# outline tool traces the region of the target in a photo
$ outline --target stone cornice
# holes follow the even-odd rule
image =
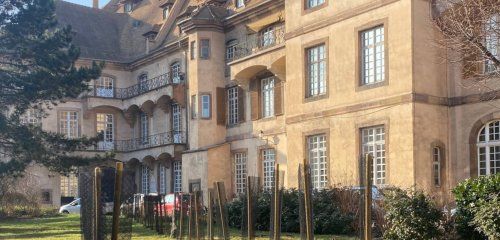
[[[256,5],[248,8],[242,11],[229,16],[225,18],[224,23],[226,29],[230,29],[234,26],[253,19],[257,18],[262,15],[272,11],[278,9],[282,8],[284,11],[285,4],[285,0],[268,0]]]

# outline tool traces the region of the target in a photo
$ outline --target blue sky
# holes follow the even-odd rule
[[[89,7],[93,5],[92,4],[93,0],[66,0],[64,1],[75,3],[82,5],[89,6]],[[105,5],[105,4],[110,1],[108,0],[99,0],[100,2],[99,6],[101,7]]]

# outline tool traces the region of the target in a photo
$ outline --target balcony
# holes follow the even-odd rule
[[[130,152],[157,147],[175,144],[186,144],[186,137],[184,132],[180,131],[171,131],[169,132],[161,133],[143,137],[125,140],[118,140],[107,142],[100,142],[95,146],[87,150],[94,151],[107,151],[126,152]]]
[[[234,45],[227,47],[232,49],[230,50],[228,49],[226,56],[226,61],[230,62],[252,55],[263,51],[282,44],[285,42],[285,25],[286,24],[283,23],[270,27],[269,27],[255,35],[248,40]]]
[[[148,79],[139,83],[126,88],[116,88],[112,83],[101,86],[94,85],[91,90],[84,94],[85,98],[86,97],[111,98],[124,100],[132,98],[151,91],[156,90],[169,85],[179,84],[184,82],[185,77],[185,73],[176,73],[172,74],[169,72],[150,79]]]

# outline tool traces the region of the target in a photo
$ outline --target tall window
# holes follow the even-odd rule
[[[173,166],[174,184],[174,192],[177,193],[182,192],[182,165],[181,161],[175,161],[174,163],[173,161]]]
[[[141,92],[145,92],[149,90],[148,83],[148,74],[146,73],[142,73],[144,74],[139,75],[138,80],[140,86],[140,90]]]
[[[274,88],[275,84],[274,79],[275,78],[272,77],[268,78],[262,79],[261,86],[262,90],[262,115],[264,118],[274,116]]]
[[[166,194],[167,192],[167,182],[166,167],[162,165],[160,165],[159,171],[160,183],[159,181],[160,187],[160,194]]]
[[[314,189],[323,189],[327,186],[328,182],[327,169],[327,147],[326,143],[327,143],[326,135],[322,134],[323,135],[319,135],[311,136],[307,138],[308,150],[308,154],[311,173],[311,177],[312,181],[311,182]]]
[[[245,193],[246,184],[247,172],[247,154],[245,153],[235,153],[234,155],[235,167],[235,189],[237,194],[240,194]]]
[[[263,184],[264,190],[270,190],[273,188],[274,182],[275,161],[275,150],[273,149],[264,149],[266,150],[262,150],[262,154],[263,174]]]
[[[66,138],[74,138],[79,137],[79,117],[78,112],[74,111],[61,111],[59,115],[59,133],[63,134]]]
[[[308,82],[308,96],[316,96],[326,94],[327,89],[326,88],[326,48],[325,44],[323,44],[307,49],[307,70],[308,74],[307,78]]]
[[[435,186],[440,186],[441,184],[441,148],[439,147],[433,147],[433,170],[432,168],[433,174],[433,181]]]
[[[324,1],[326,0],[307,0],[307,6],[305,7],[310,8],[312,8],[320,5],[326,2]]]
[[[108,150],[113,148],[114,135],[113,114],[106,114],[98,113],[96,116],[96,130],[98,134],[102,134],[103,136],[103,140],[97,145],[99,145],[99,149]]]
[[[237,8],[239,8],[244,7],[245,3],[245,0],[235,0],[235,4]]]
[[[478,137],[477,147],[478,147],[478,172],[480,176],[491,175],[495,174],[500,173],[500,120],[495,120],[485,125],[481,130]]]
[[[192,95],[191,98],[191,115],[192,119],[196,119],[198,114],[198,104],[197,95]]]
[[[201,97],[201,117],[204,118],[210,118],[211,116],[211,110],[210,95],[206,94],[202,94]]]
[[[368,154],[372,154],[373,158],[373,180],[374,184],[379,185],[384,185],[386,182],[386,172],[385,149],[385,130],[384,126],[378,126],[374,127],[364,128],[361,130],[362,134],[362,151],[363,155]]]
[[[261,32],[260,30],[260,47],[266,47],[274,45],[276,41],[276,34],[275,25],[264,28]]]
[[[142,192],[143,194],[147,194],[150,193],[150,179],[151,171],[148,166],[144,165],[142,167]]]
[[[171,64],[170,68],[172,80],[173,83],[180,83],[181,81],[181,67],[179,62],[173,62],[175,63]]]
[[[208,39],[201,39],[200,44],[200,58],[203,59],[208,59],[210,56],[210,40]]]
[[[140,127],[141,141],[143,144],[147,144],[149,143],[150,125],[150,119],[147,113],[143,112],[141,112],[140,115]]]
[[[78,195],[78,179],[76,175],[75,174],[71,174],[68,176],[62,176],[60,177],[61,191],[61,196],[66,197],[77,197]]]
[[[235,57],[238,41],[234,39],[229,41],[226,44],[226,61],[228,62],[232,61]]]
[[[361,85],[367,85],[385,81],[385,54],[384,31],[384,26],[380,26],[361,32]]]
[[[196,55],[196,41],[191,41],[190,44],[190,56],[191,60],[195,59]]]
[[[20,123],[22,124],[37,125],[41,124],[41,115],[39,110],[35,109],[28,109],[25,114],[23,114],[20,118]]]
[[[238,88],[236,87],[232,87],[227,90],[228,98],[228,124],[231,125],[235,125],[239,123],[239,119],[238,114],[239,111],[238,106]]]
[[[100,78],[96,80],[95,85],[96,96],[101,97],[111,98],[114,97],[114,88],[113,90],[114,79],[110,77],[100,77]]]
[[[168,17],[170,12],[170,7],[164,7],[163,10],[163,18],[165,21]]]
[[[181,109],[179,104],[173,104],[172,107],[172,123],[173,137],[174,143],[182,143],[182,137],[181,130],[182,132],[181,117]]]
[[[486,38],[485,41],[487,50],[494,55],[497,59],[500,58],[500,35],[497,34],[500,32],[500,14],[492,16],[486,24],[485,30],[486,34]],[[492,60],[486,60],[485,72],[488,73],[496,71],[496,68]]]

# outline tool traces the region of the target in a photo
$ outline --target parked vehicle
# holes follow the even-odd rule
[[[160,205],[162,206],[164,213],[168,216],[173,216],[175,208],[177,207],[176,211],[177,210],[180,211],[181,209],[180,205],[182,201],[182,205],[183,211],[187,212],[189,208],[189,195],[177,194],[168,194],[163,197],[163,204]],[[157,207],[155,205],[155,212],[157,211]]]
[[[81,205],[80,203],[81,199],[79,198],[76,199],[68,204],[61,206],[59,210],[59,213],[70,214],[80,214]]]

